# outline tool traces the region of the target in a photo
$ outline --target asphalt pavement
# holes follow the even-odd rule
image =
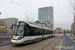
[[[6,45],[11,44],[11,38],[7,38],[3,37],[5,38],[0,38],[0,46],[2,46]]]
[[[19,45],[13,44],[2,46],[1,45],[0,50],[57,50],[55,49],[59,50],[60,49],[55,47],[58,46],[60,46],[61,40],[62,35],[55,35],[57,36],[46,39],[36,42],[28,44],[21,44]],[[58,44],[59,44],[60,45],[58,45]]]
[[[8,40],[4,42],[0,42],[0,46],[4,46],[7,45],[12,44],[10,40]]]
[[[0,46],[2,46],[6,45],[11,44],[11,42],[12,34],[0,34]]]
[[[65,34],[64,33],[62,41],[61,48],[60,50],[75,50],[75,42],[71,39]]]

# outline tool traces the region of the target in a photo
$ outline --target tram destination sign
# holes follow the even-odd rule
[[[20,23],[20,25],[24,25],[24,23]]]

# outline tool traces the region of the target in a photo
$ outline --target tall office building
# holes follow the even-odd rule
[[[47,22],[51,24],[52,26],[53,24],[53,7],[41,7],[43,8],[39,8],[38,11],[38,21],[41,23],[46,23]]]

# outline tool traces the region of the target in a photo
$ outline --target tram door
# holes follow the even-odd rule
[[[29,26],[27,26],[26,29],[26,35],[29,35]]]

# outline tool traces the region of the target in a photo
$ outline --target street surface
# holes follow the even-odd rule
[[[57,46],[59,43],[59,47],[61,42],[62,36],[63,35],[57,35],[54,37],[52,37],[41,41],[29,44],[17,45],[13,44],[2,46],[1,45],[0,50],[59,50],[54,47]]]
[[[3,45],[11,44],[11,39],[13,35],[14,34],[0,34],[0,46],[5,46]]]
[[[74,40],[71,40],[65,33],[63,36],[61,48],[60,50],[75,50],[75,42],[72,41]]]
[[[67,35],[72,39],[75,39],[75,35],[69,34],[71,35]]]

